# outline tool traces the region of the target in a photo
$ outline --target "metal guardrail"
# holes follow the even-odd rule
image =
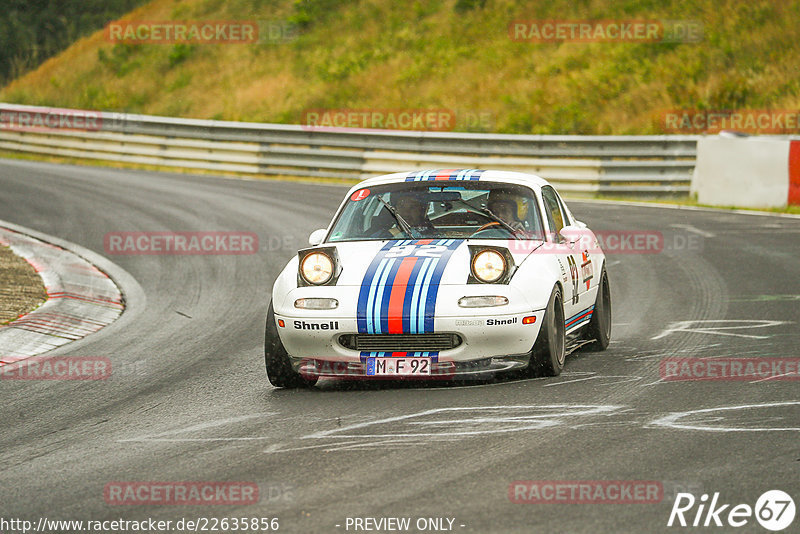
[[[0,150],[173,167],[181,169],[267,175],[359,179],[390,172],[434,168],[488,168],[529,172],[540,175],[564,191],[580,193],[604,193],[646,196],[680,196],[689,194],[691,175],[695,165],[697,135],[627,136],[521,135],[338,129],[291,125],[232,122],[93,112],[98,118],[98,129],[21,128],[18,121],[0,120]],[[77,110],[62,110],[0,103],[0,115],[23,112],[37,115],[81,113]]]

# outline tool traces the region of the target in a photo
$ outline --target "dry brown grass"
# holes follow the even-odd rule
[[[47,295],[42,280],[31,265],[23,259],[15,255],[9,247],[0,245],[0,325],[6,324],[31,311],[46,301]]]

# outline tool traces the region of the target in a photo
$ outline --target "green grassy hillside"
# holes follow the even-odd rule
[[[129,20],[253,20],[295,24],[300,34],[288,42],[184,45],[160,44],[130,45],[109,43],[101,31],[84,39],[0,91],[0,101],[202,118],[291,123],[303,123],[305,110],[337,108],[367,109],[453,109],[458,130],[527,133],[625,134],[661,132],[657,118],[667,109],[800,109],[800,0],[556,0],[542,1],[500,0],[154,0],[124,17]],[[702,40],[691,43],[643,42],[516,42],[508,36],[511,21],[547,19],[685,20],[703,24]]]
[[[90,34],[139,5],[144,4],[146,0],[3,0],[0,12],[0,84],[4,83],[40,64],[44,60],[65,49],[78,38]]]

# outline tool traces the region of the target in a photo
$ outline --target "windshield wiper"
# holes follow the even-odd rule
[[[516,230],[512,226],[492,212],[488,207],[484,207],[480,211],[488,216],[493,220],[497,222],[511,233],[516,239],[520,239]]]
[[[409,223],[398,213],[396,209],[387,202],[380,196],[378,194],[377,198],[390,213],[395,219],[400,227],[410,238],[415,238],[414,233]]]
[[[470,208],[475,211],[483,214],[487,216],[495,222],[499,224],[511,233],[515,239],[520,240],[521,238],[518,233],[512,226],[492,212],[488,207],[477,207],[467,202],[462,199],[457,200]]]

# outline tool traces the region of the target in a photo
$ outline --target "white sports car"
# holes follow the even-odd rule
[[[266,323],[265,356],[268,379],[276,387],[312,386],[320,376],[371,378],[452,378],[486,377],[497,371],[523,370],[531,376],[559,375],[565,363],[567,335],[593,342],[600,351],[608,346],[611,327],[611,301],[604,256],[593,233],[575,219],[554,188],[538,176],[514,172],[479,170],[433,170],[391,174],[366,180],[351,188],[328,228],[311,233],[310,247],[299,251],[275,280]]]

